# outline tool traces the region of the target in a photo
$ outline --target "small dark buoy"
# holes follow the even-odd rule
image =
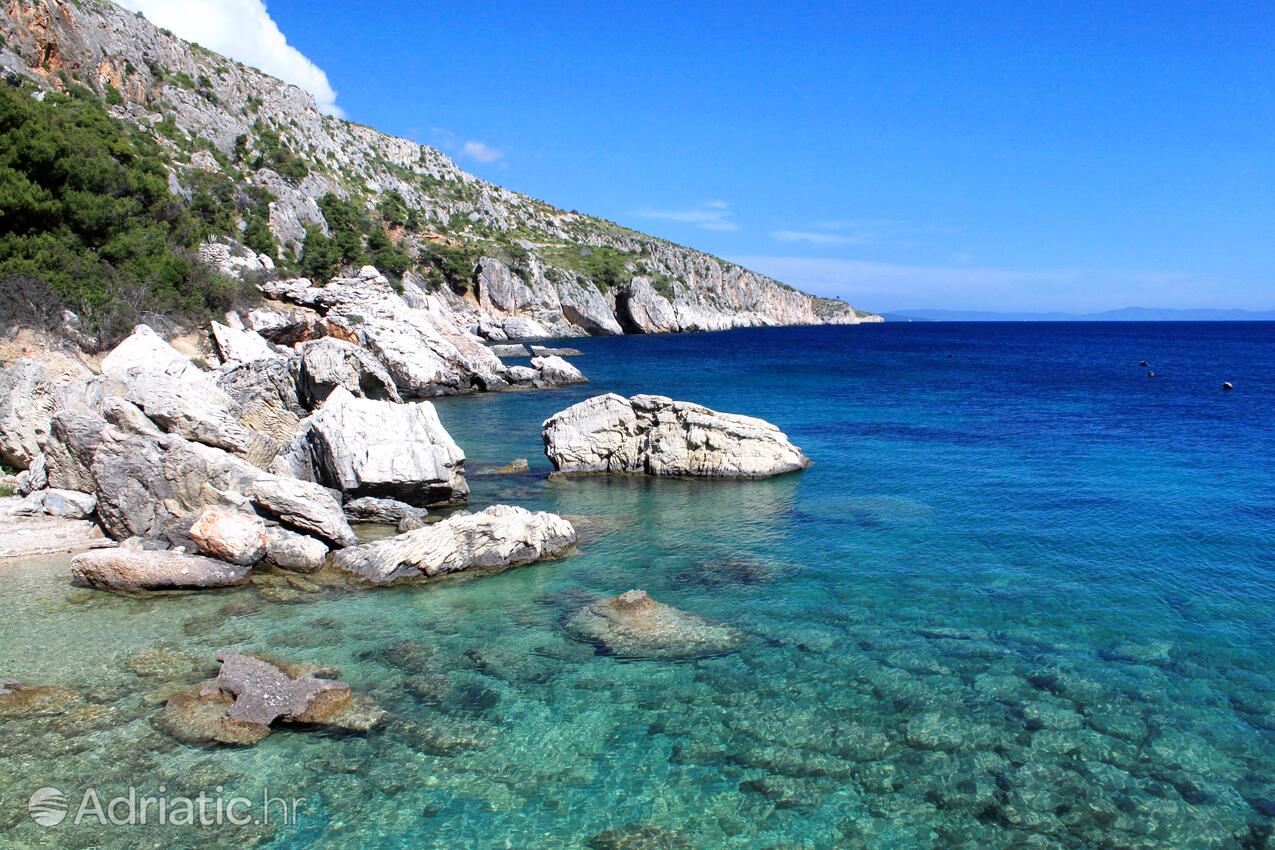
[[[1154,371],[1148,371],[1147,373],[1147,377],[1152,378],[1156,377]]]
[[[1233,390],[1233,384],[1227,381],[1223,381],[1221,385],[1221,389],[1225,391]]]
[[[1150,364],[1145,360],[1141,360],[1143,361],[1140,361],[1140,366],[1142,367],[1146,367]]]

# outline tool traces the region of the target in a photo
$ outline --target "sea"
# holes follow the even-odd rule
[[[472,510],[503,502],[569,516],[581,534],[576,554],[505,571],[388,589],[300,588],[277,577],[241,589],[135,598],[71,587],[65,557],[0,566],[0,677],[71,687],[80,697],[52,717],[0,718],[0,847],[530,848],[1174,848],[1273,848],[1275,837],[1275,323],[893,323],[569,340],[590,384],[544,391],[496,393],[433,400],[444,424],[466,453]],[[660,394],[773,421],[815,462],[808,470],[763,481],[660,480],[640,477],[550,478],[539,429],[552,413],[600,392]],[[165,691],[209,676],[222,649],[330,666],[389,715],[366,735],[284,727],[253,748],[182,745],[157,724]],[[631,589],[744,633],[734,652],[673,660],[618,656],[575,638],[565,624],[584,604]],[[239,796],[255,802],[249,824],[118,824],[74,817],[90,789],[104,803],[133,791],[138,796]],[[33,822],[27,802],[39,788],[56,788],[69,800],[67,819],[51,827]],[[297,801],[289,822],[260,800]],[[530,460],[526,474],[494,471],[516,457]]]

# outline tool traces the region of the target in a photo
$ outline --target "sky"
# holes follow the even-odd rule
[[[440,148],[477,175],[565,208],[587,212],[739,262],[804,289],[873,310],[946,309],[1085,312],[1126,307],[1275,309],[1275,4],[1267,2],[948,2],[784,4],[745,2],[445,2],[292,0],[125,0],[177,32],[312,90],[326,111]]]

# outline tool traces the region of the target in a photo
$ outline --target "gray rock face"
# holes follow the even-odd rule
[[[234,401],[205,373],[187,373],[181,378],[166,374],[143,372],[135,369],[126,380],[126,399],[137,407],[153,422],[169,433],[180,435],[190,440],[243,455],[253,446],[254,435],[233,416]]]
[[[296,572],[307,573],[316,571],[322,567],[326,560],[329,550],[327,545],[312,537],[295,533],[279,527],[274,527],[267,530],[267,542],[266,559],[279,568]]]
[[[128,591],[211,588],[240,585],[247,581],[250,567],[204,557],[166,550],[146,551],[117,548],[83,553],[72,560],[71,571],[73,584],[104,589]]]
[[[428,515],[427,510],[397,500],[372,497],[361,497],[345,503],[344,509],[348,518],[354,522],[364,522],[394,524],[410,519],[423,521]]]
[[[356,546],[337,553],[334,565],[373,584],[384,585],[403,580],[423,578],[475,568],[495,569],[528,563],[562,553],[575,542],[576,534],[570,523],[556,515],[543,512],[533,513],[519,507],[496,505],[476,514],[455,516],[441,522],[385,540]]]
[[[300,372],[298,382],[301,397],[307,407],[313,409],[321,405],[335,388],[342,387],[355,396],[395,402],[402,401],[392,378],[381,363],[364,350],[348,342],[333,338],[325,338],[305,343],[301,348]]]
[[[24,358],[16,361],[0,372],[0,462],[19,469],[26,469],[34,458],[40,453],[47,438],[52,415],[59,405],[58,389],[41,365],[33,360]]]
[[[255,439],[247,457],[257,466],[267,465],[281,444],[291,439],[306,411],[298,396],[298,371],[300,358],[294,356],[258,360],[224,366],[215,375],[218,387],[228,395],[232,403],[230,411],[236,420],[255,435]]]
[[[91,494],[76,491],[59,489],[45,489],[33,493],[23,501],[29,503],[28,507],[20,512],[32,515],[40,514],[76,520],[89,518],[95,513],[97,498]]]
[[[541,427],[546,454],[559,471],[569,473],[636,473],[654,475],[723,478],[762,478],[803,469],[811,463],[777,427],[761,419],[713,411],[705,407],[660,396],[641,395],[626,399],[614,393],[588,399],[554,415]]]
[[[246,566],[254,565],[267,554],[267,537],[265,525],[260,517],[250,514],[218,508],[208,508],[201,513],[192,525],[188,533],[203,554],[234,564]]]
[[[559,356],[536,356],[531,359],[531,367],[539,372],[537,380],[542,386],[555,386],[585,383],[589,382],[581,371]]]
[[[672,305],[664,296],[656,292],[648,278],[635,277],[618,299],[617,310],[620,322],[627,332],[644,334],[674,332],[682,329]]]
[[[526,358],[530,356],[526,346],[522,344],[499,344],[491,346],[491,350],[500,358]]]
[[[160,432],[136,407],[119,398],[108,398],[102,414],[79,411],[61,411],[54,416],[46,455],[51,486],[97,494],[97,514],[104,528],[114,538],[142,537],[184,542],[192,520],[207,507],[238,503],[242,493],[258,508],[285,523],[342,546],[355,540],[333,493],[317,484],[274,476],[225,451]]]
[[[508,338],[516,340],[521,339],[546,338],[554,335],[542,323],[533,318],[522,316],[512,316],[505,319],[502,324],[502,329]]]
[[[531,355],[542,357],[554,356],[559,357],[580,356],[584,353],[578,349],[568,347],[562,348],[556,348],[534,345],[530,345]]]
[[[719,624],[655,601],[644,590],[631,590],[613,597],[597,601],[580,609],[565,622],[566,631],[574,638],[594,645],[608,654],[635,659],[682,659],[712,656],[734,651],[744,639],[743,633],[731,627]]]
[[[352,496],[375,496],[395,498],[419,506],[463,503],[469,493],[463,472],[464,454],[443,427],[431,403],[400,404],[356,398],[343,388],[336,389],[321,408],[302,423],[296,438],[279,459],[291,470]]]

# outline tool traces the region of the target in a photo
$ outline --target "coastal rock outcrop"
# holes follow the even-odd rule
[[[344,509],[347,516],[352,522],[362,522],[392,524],[398,524],[406,520],[423,522],[429,513],[427,509],[417,507],[394,499],[371,497],[362,497],[345,502]]]
[[[544,512],[533,513],[520,507],[497,505],[478,513],[453,516],[441,522],[388,539],[351,547],[340,552],[334,558],[335,566],[372,584],[383,585],[409,579],[426,578],[469,569],[494,569],[523,564],[558,555],[574,544],[576,537],[573,527],[559,516]]]
[[[607,654],[636,659],[685,659],[718,655],[735,650],[745,637],[741,631],[655,601],[644,591],[635,589],[586,605],[568,618],[565,623],[566,631],[574,638],[594,645]]]
[[[143,550],[121,547],[83,553],[72,559],[71,570],[73,584],[104,589],[126,591],[196,589],[236,586],[247,583],[250,567],[206,557],[168,550]]]
[[[432,404],[425,402],[399,404],[356,397],[342,387],[333,391],[321,408],[301,423],[296,437],[278,458],[275,468],[329,486],[351,496],[391,497],[419,506],[457,504],[466,500],[469,489],[464,477],[464,455],[442,425]]]
[[[626,332],[646,334],[674,332],[682,329],[671,302],[655,290],[649,278],[635,277],[617,300],[617,310],[620,321]]]
[[[539,372],[538,381],[543,386],[555,386],[585,383],[589,382],[581,371],[559,356],[554,355],[534,356],[531,361],[531,367]]]
[[[281,355],[273,349],[268,341],[253,330],[232,327],[211,321],[210,326],[212,338],[216,346],[218,353],[224,363],[251,362],[256,360],[277,358]]]
[[[310,573],[320,569],[326,561],[329,551],[328,546],[316,538],[293,532],[277,526],[267,530],[266,560],[279,568],[295,572]]]
[[[757,418],[718,412],[695,404],[652,395],[639,395],[628,399],[613,393],[587,399],[554,415],[543,424],[542,433],[546,454],[560,473],[619,473],[720,478],[757,478],[773,476],[805,468],[811,462],[776,426]]]
[[[313,409],[321,405],[338,386],[358,397],[395,402],[402,401],[393,380],[382,364],[362,348],[340,339],[327,337],[305,343],[300,348],[301,354],[298,384],[300,395],[307,407]]]
[[[47,438],[52,415],[59,406],[58,389],[42,365],[31,359],[22,358],[0,371],[0,463],[20,469],[26,469],[34,458],[39,455]]]

